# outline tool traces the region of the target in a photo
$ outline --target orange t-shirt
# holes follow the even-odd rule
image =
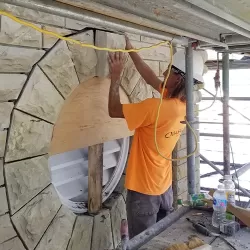
[[[135,130],[132,146],[130,152],[126,174],[126,178],[125,185],[127,189],[149,195],[161,195],[172,185],[172,162],[164,159],[157,152],[154,140],[154,126],[160,99],[151,98],[140,103],[130,104],[123,104],[123,112],[129,128],[131,130]],[[186,104],[176,99],[164,99],[161,107],[157,130],[157,139],[159,150],[165,157],[170,158],[172,157],[172,152],[185,126],[181,121],[184,121],[186,110]]]

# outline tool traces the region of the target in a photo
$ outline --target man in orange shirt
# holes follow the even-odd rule
[[[154,129],[159,103],[159,99],[153,98],[148,99],[139,103],[121,105],[119,93],[119,87],[121,75],[124,65],[124,55],[121,53],[111,53],[109,57],[111,83],[109,95],[109,102],[108,107],[110,116],[114,118],[126,118],[129,130],[135,130],[134,136],[127,167],[125,185],[128,190],[127,199],[127,213],[130,239],[157,222],[157,215],[160,208],[171,213],[173,200],[172,186],[172,162],[161,157],[156,149],[154,138]],[[160,152],[167,158],[171,158],[173,150],[185,126],[182,122],[185,118],[186,113],[185,74],[185,55],[182,51],[175,54],[173,60],[173,65],[167,83],[157,128],[157,141]],[[159,92],[163,83],[140,57],[137,53],[132,52],[130,55],[137,69],[146,82]],[[194,50],[194,81],[203,81],[202,75],[204,63],[202,57]],[[132,45],[127,38],[126,49],[131,49]],[[163,73],[166,78],[167,71]]]

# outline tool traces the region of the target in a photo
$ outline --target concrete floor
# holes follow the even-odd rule
[[[192,210],[182,217],[175,223],[167,229],[153,239],[144,246],[139,249],[142,250],[165,250],[169,246],[177,243],[184,242],[188,241],[188,237],[192,235],[196,235],[206,243],[212,245],[213,249],[228,250],[232,249],[227,245],[219,238],[211,237],[204,236],[196,232],[192,226],[186,219],[187,217],[197,222],[201,222],[207,226],[211,228],[211,213],[196,210]],[[228,237],[227,240],[238,250],[245,250],[250,249],[250,230],[245,228],[240,231],[233,237]]]

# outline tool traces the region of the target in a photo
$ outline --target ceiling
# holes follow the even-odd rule
[[[104,6],[109,7],[128,13],[167,25],[205,37],[220,41],[220,34],[234,34],[235,28],[240,26],[243,31],[249,32],[249,40],[250,38],[250,1],[248,0],[201,0],[125,0],[121,1],[107,0],[78,0],[74,2],[87,3],[98,3]],[[225,22],[228,25],[234,25],[234,27],[229,29],[224,27],[220,24]],[[211,15],[217,19],[215,20],[208,20]],[[201,10],[201,14],[197,13]]]

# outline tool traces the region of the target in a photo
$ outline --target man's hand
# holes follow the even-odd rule
[[[127,35],[125,35],[126,45],[125,49],[128,50],[133,49],[133,47]]]
[[[109,57],[108,59],[109,63],[109,67],[111,80],[113,82],[115,82],[119,80],[124,67],[124,58],[125,58],[123,53],[121,52],[116,52],[114,53],[109,53]]]
[[[124,67],[124,54],[120,52],[116,52],[114,53],[109,53],[109,59],[108,57],[110,73],[111,81],[111,82],[109,94],[109,99],[108,108],[110,117],[115,118],[124,118],[122,107],[122,105],[120,101],[119,87],[121,75],[122,72]]]

